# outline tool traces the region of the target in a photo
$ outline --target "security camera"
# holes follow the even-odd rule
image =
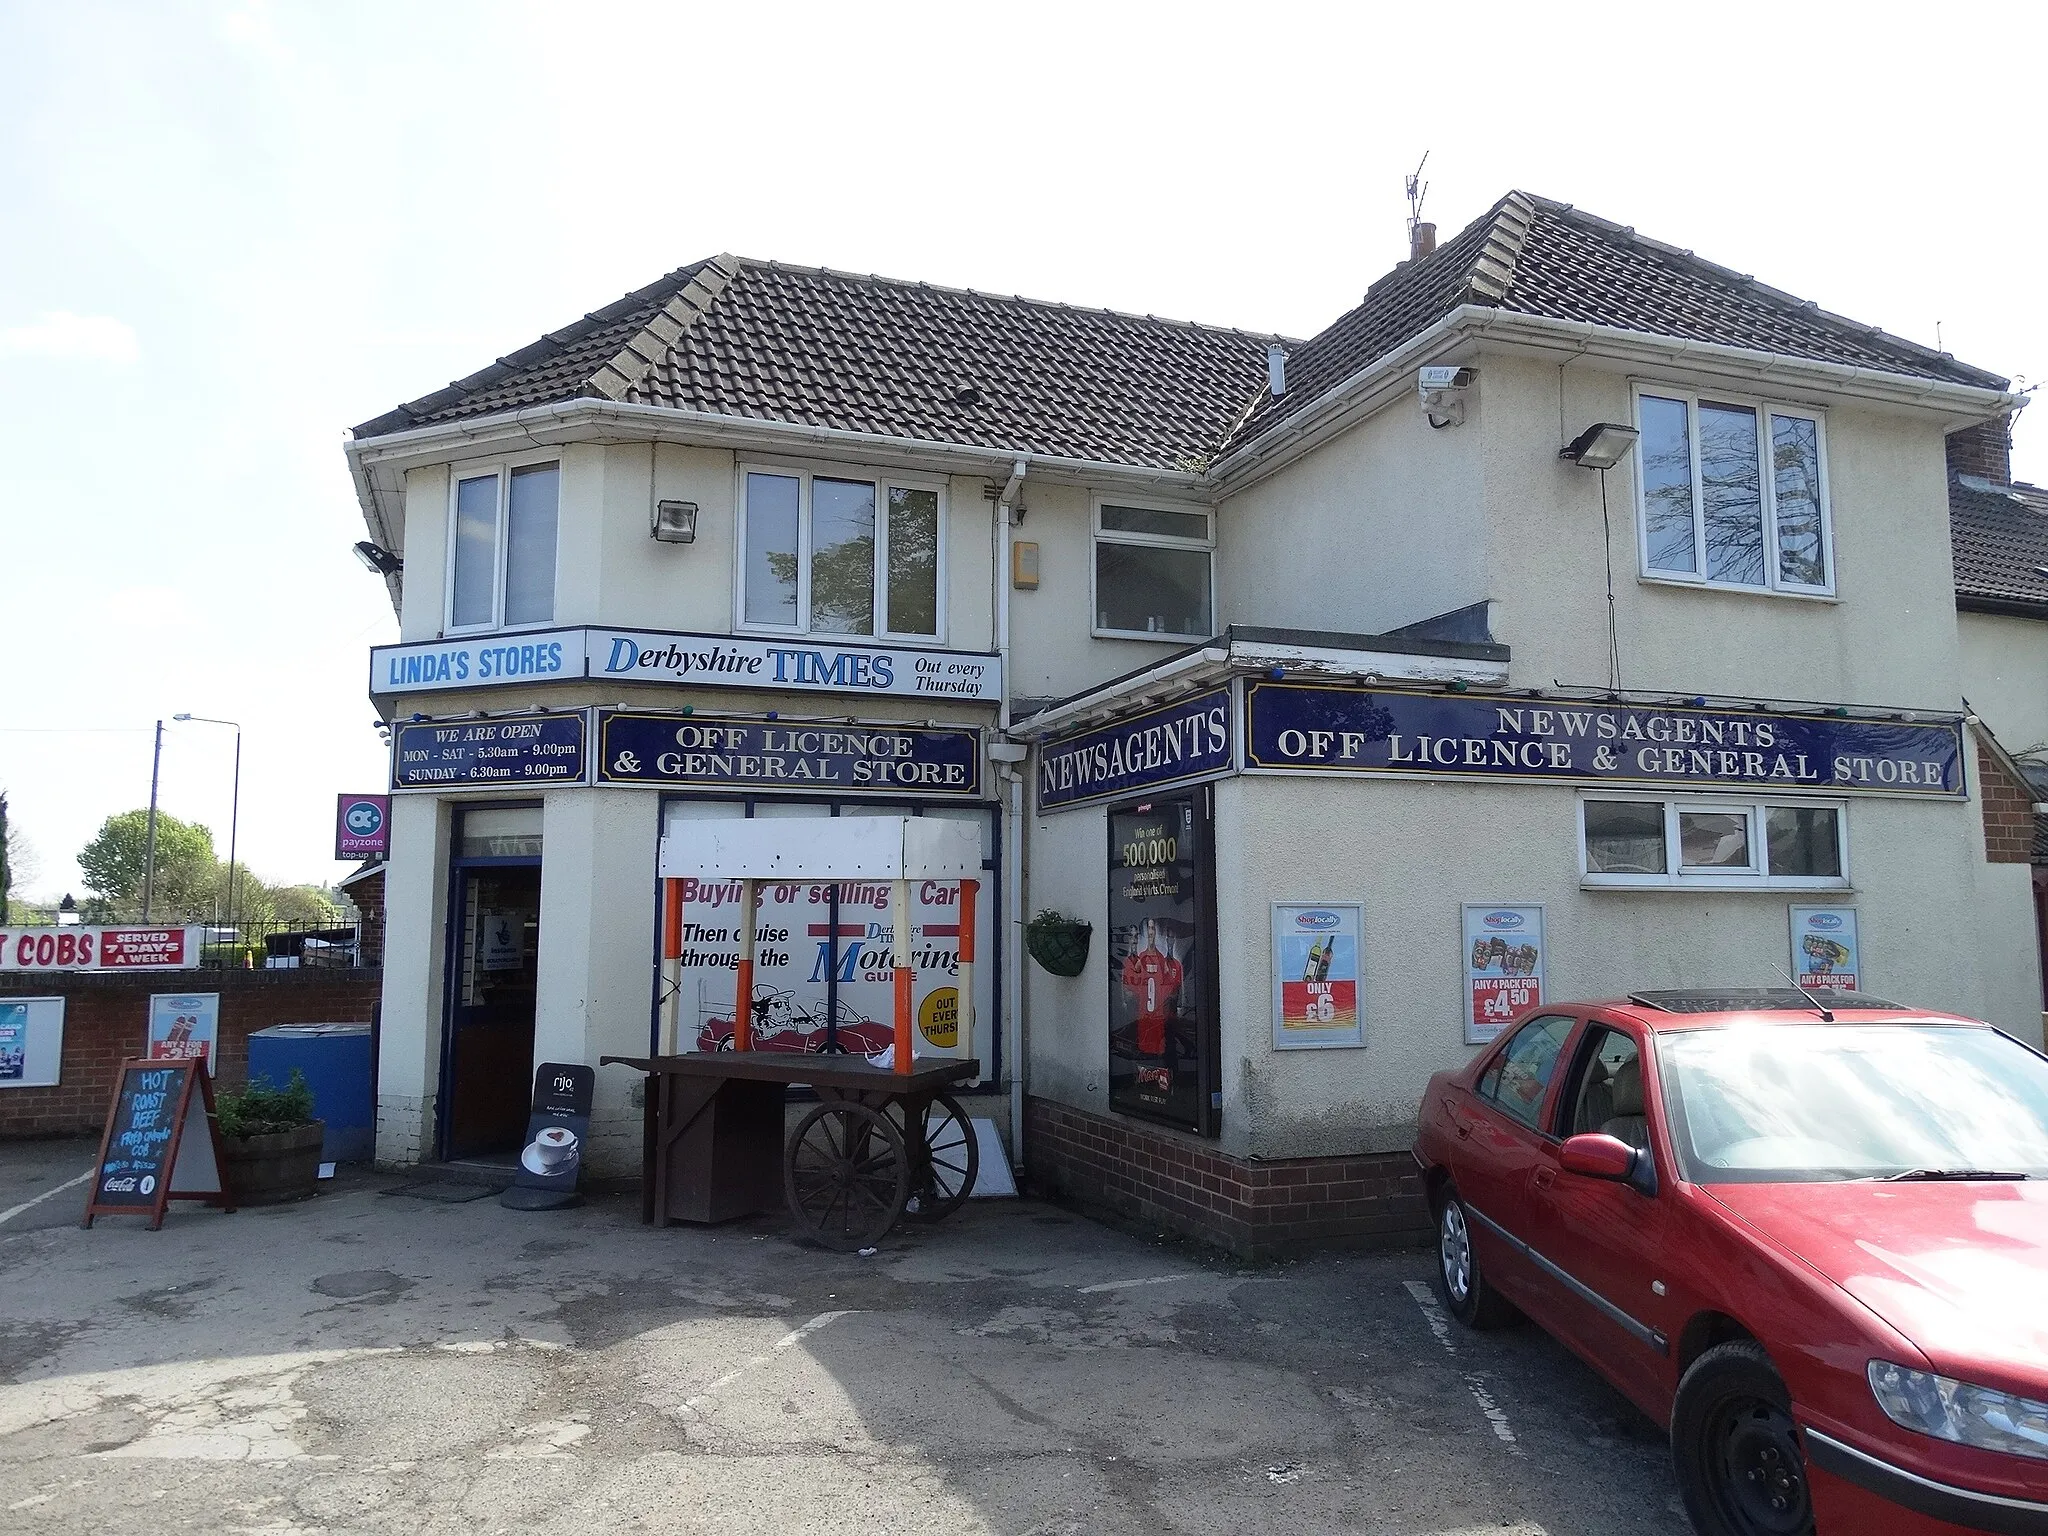
[[[1420,368],[1418,374],[1418,399],[1432,428],[1440,428],[1461,424],[1465,420],[1466,392],[1476,381],[1477,370],[1469,367],[1432,365]]]

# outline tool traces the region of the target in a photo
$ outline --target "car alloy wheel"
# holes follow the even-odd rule
[[[1455,1198],[1445,1200],[1439,1223],[1439,1257],[1441,1274],[1447,1295],[1454,1305],[1464,1305],[1470,1293],[1472,1273],[1472,1258],[1470,1238],[1462,1206]]]

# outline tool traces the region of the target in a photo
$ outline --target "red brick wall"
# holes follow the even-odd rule
[[[125,975],[8,973],[0,976],[0,998],[63,995],[66,999],[60,1084],[54,1087],[0,1088],[0,1137],[94,1133],[101,1129],[119,1065],[141,1054],[146,1034],[149,995],[164,992],[217,992],[222,996],[216,1074],[222,1084],[237,1085],[246,1077],[248,1034],[278,1023],[370,1022],[381,992],[381,973],[373,969],[339,970],[292,969],[157,972]]]
[[[1997,756],[1981,748],[1976,754],[1987,861],[2003,863],[2031,863],[2035,823],[2031,785],[2009,772]]]
[[[1948,467],[1951,472],[1976,476],[2002,485],[2011,483],[2011,447],[2009,422],[2001,418],[1951,433],[1946,439]]]
[[[367,967],[381,966],[384,929],[384,869],[380,865],[376,870],[347,887],[345,894],[360,916],[359,945],[359,962]]]
[[[1027,1101],[1026,1166],[1034,1187],[1090,1208],[1158,1226],[1223,1247],[1240,1257],[1256,1259],[1319,1248],[1403,1246],[1432,1231],[1417,1166],[1406,1153],[1263,1161],[1236,1159],[1193,1137],[1032,1097]]]

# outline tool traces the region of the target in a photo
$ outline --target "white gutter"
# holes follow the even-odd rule
[[[1576,321],[1557,320],[1480,305],[1463,305],[1361,368],[1260,437],[1220,459],[1208,472],[1213,486],[1237,489],[1270,472],[1349,423],[1382,391],[1406,383],[1405,373],[1459,342],[1482,337],[1541,350],[1595,355],[1655,366],[1680,366],[1754,381],[1759,374],[1802,387],[1951,412],[1972,419],[1985,419],[2023,409],[2029,397],[1984,387],[1917,378],[1873,368],[1793,358],[1771,352]]]
[[[1231,650],[1211,646],[1180,655],[1143,672],[1100,687],[1076,699],[1044,708],[1016,727],[1018,731],[1037,735],[1106,708],[1106,704],[1178,679],[1184,674],[1201,669],[1221,666],[1231,659]]]
[[[1000,821],[1004,845],[1003,1015],[1008,1021],[1012,1163],[1024,1166],[1025,1017],[1023,961],[1024,909],[1028,900],[1024,866],[1025,842],[1020,788],[1023,778],[1014,765],[1004,765],[1012,771],[1004,792],[1008,803]],[[997,734],[1006,736],[1011,718],[1012,677],[1011,593],[1010,566],[1014,531],[1013,512],[1029,467],[1026,458],[1017,457],[997,498],[993,533],[994,589],[993,616],[1001,682]]]

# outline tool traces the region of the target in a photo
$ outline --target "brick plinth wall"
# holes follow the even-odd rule
[[[2036,818],[2032,808],[2035,796],[2029,783],[2008,769],[2000,755],[1981,746],[1976,755],[1987,862],[2031,864],[2036,832]]]
[[[0,1088],[0,1137],[97,1133],[102,1127],[119,1064],[143,1054],[150,994],[175,992],[220,993],[221,999],[216,1077],[222,1085],[239,1085],[246,1077],[248,1035],[279,1023],[371,1022],[381,991],[380,970],[283,969],[279,970],[193,970],[122,974],[0,973],[0,1002],[12,997],[61,995],[66,998],[60,1084],[52,1087]]]
[[[1407,1153],[1254,1161],[1227,1156],[1194,1138],[1034,1097],[1027,1100],[1026,1167],[1033,1187],[1089,1209],[1147,1223],[1217,1245],[1244,1259],[1261,1259],[1322,1248],[1404,1246],[1426,1237],[1432,1229],[1417,1168]]]

